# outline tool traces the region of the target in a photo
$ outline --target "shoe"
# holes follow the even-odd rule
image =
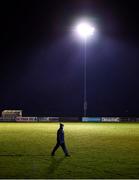
[[[67,154],[64,156],[69,157],[72,155]]]

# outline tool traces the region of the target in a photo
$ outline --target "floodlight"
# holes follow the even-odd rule
[[[79,23],[76,27],[75,30],[80,37],[84,39],[86,39],[94,34],[95,28],[91,26],[88,22],[83,22]]]

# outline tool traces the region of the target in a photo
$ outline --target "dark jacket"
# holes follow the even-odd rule
[[[64,143],[64,132],[62,128],[59,128],[57,132],[57,142],[60,144]]]

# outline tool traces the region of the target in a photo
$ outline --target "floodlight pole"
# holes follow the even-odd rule
[[[83,40],[83,55],[84,53],[83,57],[84,61],[83,59],[83,87],[84,85],[83,89],[84,93],[83,91],[83,116],[86,117],[87,115],[87,57],[86,59],[87,53],[86,54],[87,47],[86,49],[87,42],[87,38],[92,35],[93,35],[94,29],[95,31],[94,27],[91,26],[88,22],[84,21],[79,24],[77,26],[75,30],[77,31],[78,35],[80,35],[80,36]]]
[[[87,115],[87,72],[86,74],[87,70],[87,64],[86,51],[86,37],[84,40],[84,107],[83,105],[84,111],[84,117],[88,116]]]

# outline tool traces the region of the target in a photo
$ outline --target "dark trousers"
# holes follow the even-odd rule
[[[60,144],[60,143],[57,142],[57,143],[54,148],[51,154],[54,155],[56,150],[61,146],[66,156],[67,154],[68,156],[68,153],[65,143]]]

